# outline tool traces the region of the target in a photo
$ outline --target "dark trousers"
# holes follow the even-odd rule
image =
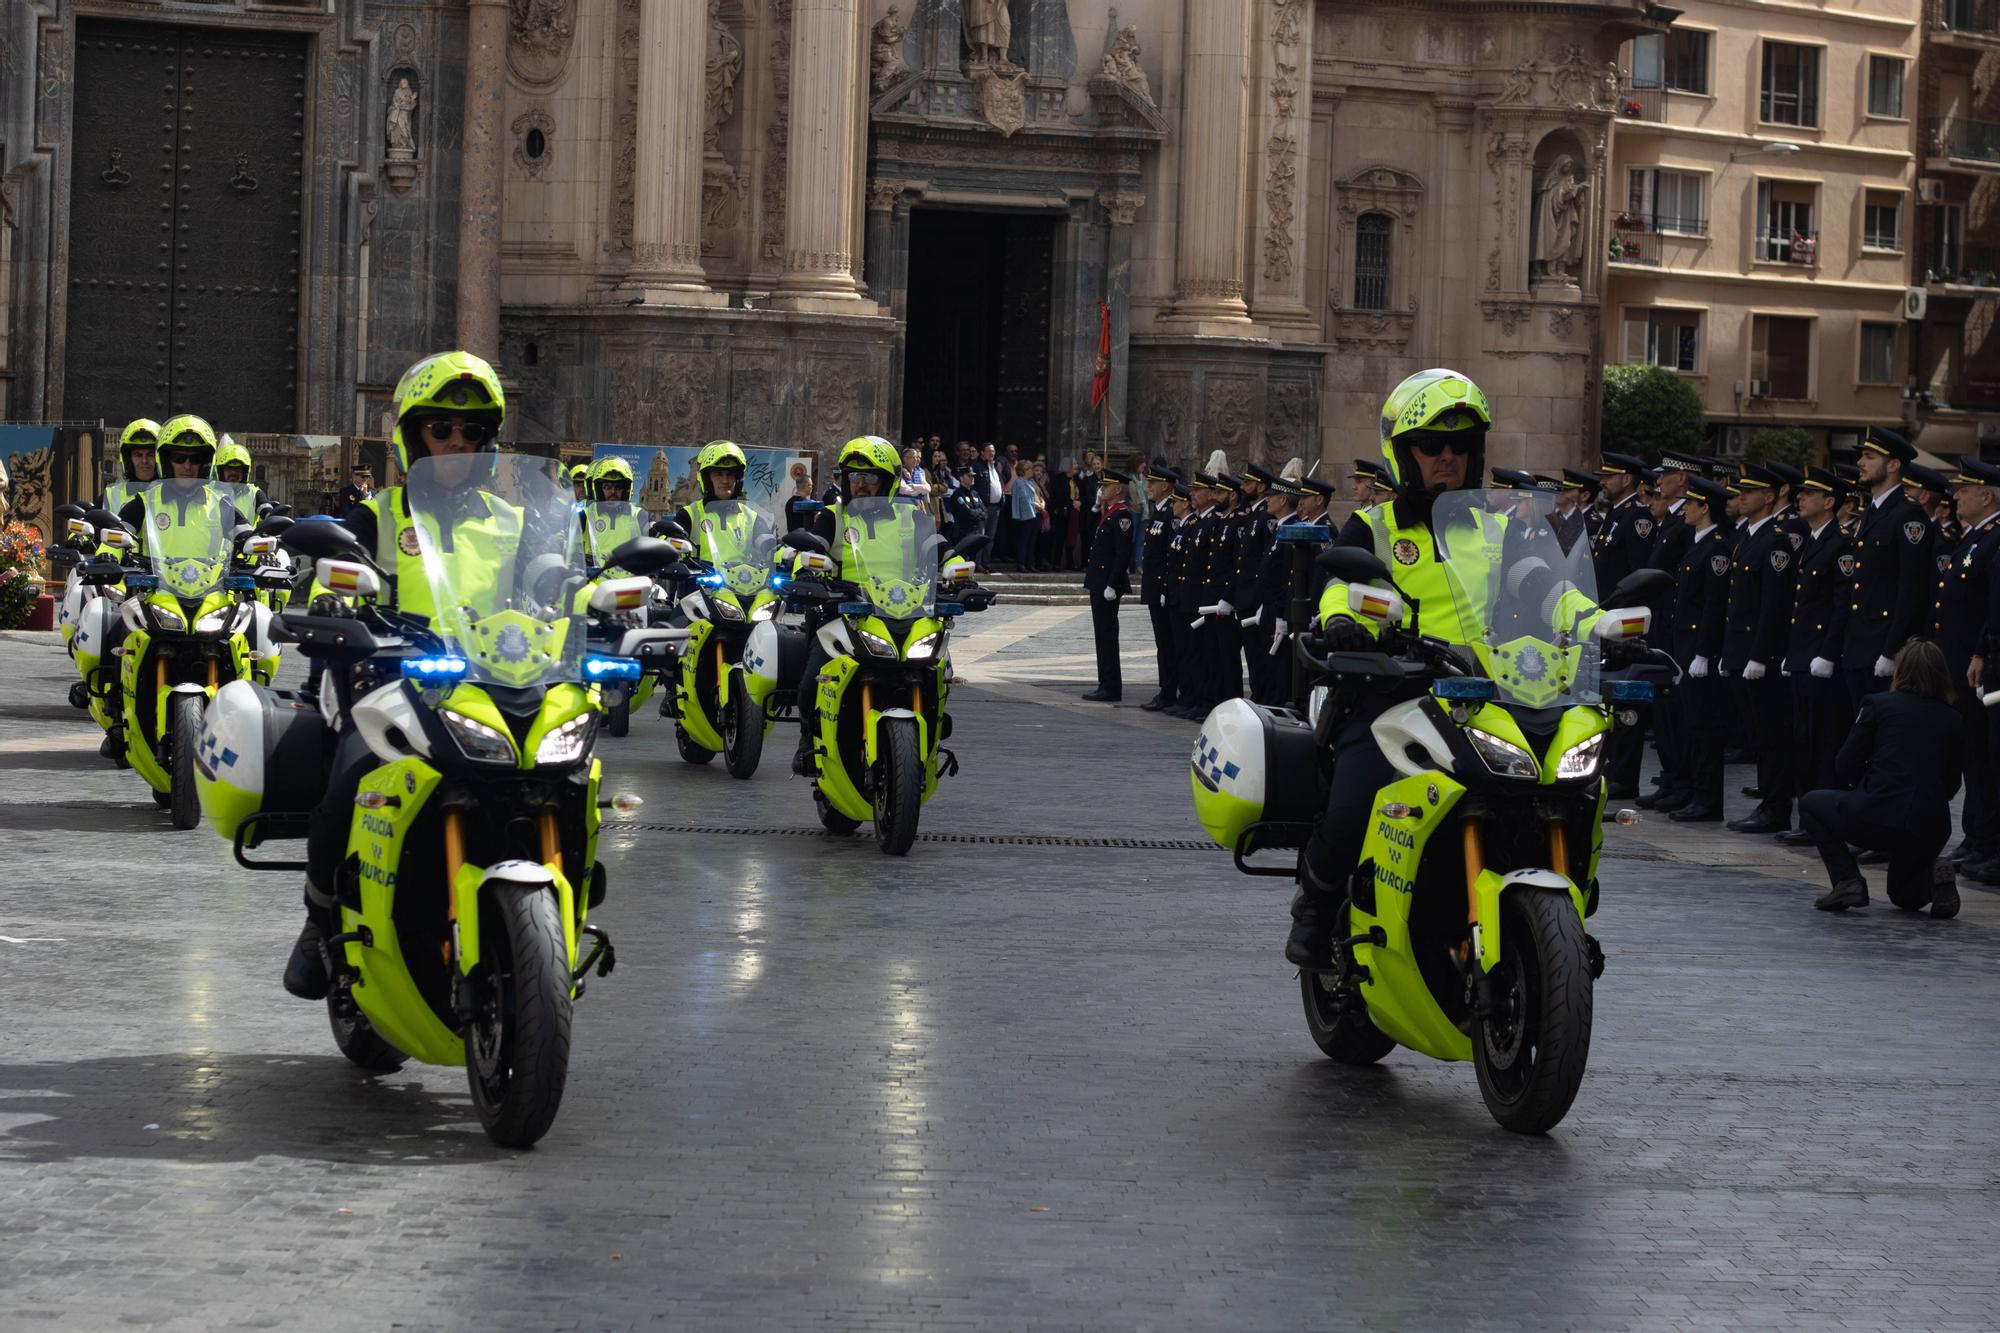
[[[1712,674],[1703,678],[1685,676],[1679,690],[1680,705],[1685,726],[1682,731],[1686,762],[1686,781],[1694,806],[1719,812],[1724,808],[1724,783],[1723,752],[1725,747],[1726,721],[1722,706],[1727,694],[1722,683]]]
[[[1147,598],[1147,607],[1155,648],[1159,687],[1157,693],[1160,699],[1171,702],[1179,698],[1180,688],[1181,645],[1176,641],[1173,612],[1163,605],[1160,593]]]
[[[1177,704],[1184,707],[1206,704],[1205,679],[1206,665],[1203,632],[1192,624],[1196,611],[1183,603],[1170,603],[1167,613],[1171,621],[1177,664]]]
[[[1105,599],[1101,590],[1090,590],[1092,622],[1099,689],[1116,699],[1122,695],[1122,677],[1118,641],[1118,601]]]
[[[1977,694],[1961,685],[1957,706],[1965,722],[1965,751],[1963,772],[1965,789],[1962,811],[1962,827],[1967,842],[1982,850],[2000,851],[2000,791],[1996,791],[1992,730],[1997,712],[1981,704]]]
[[[1619,796],[1636,795],[1641,767],[1646,720],[1653,711],[1650,707],[1639,707],[1639,725],[1616,727],[1606,743],[1605,779],[1611,792]]]
[[[1688,789],[1687,764],[1687,751],[1680,693],[1676,692],[1656,702],[1652,710],[1652,721],[1655,746],[1660,762],[1660,776],[1659,789],[1663,792],[1680,792]]]
[[[1756,741],[1758,784],[1761,795],[1758,809],[1775,813],[1789,819],[1793,795],[1790,750],[1792,720],[1788,682],[1774,663],[1770,665],[1763,680],[1751,681],[1735,678],[1739,715],[1749,723]]]
[[[1881,823],[1870,816],[1867,802],[1859,794],[1832,789],[1820,789],[1806,793],[1799,801],[1802,828],[1812,835],[1832,883],[1863,878],[1849,844],[1888,853],[1888,893],[1892,902],[1919,908],[1931,898],[1931,873],[1949,832],[1948,816],[1930,822],[1935,826],[1918,829]]]
[[[1847,683],[1837,674],[1823,679],[1797,673],[1790,680],[1792,695],[1792,729],[1791,748],[1793,791],[1801,793],[1833,786],[1833,759],[1852,719]]]
[[[1259,617],[1258,624],[1241,626],[1241,632],[1248,685],[1248,696],[1254,703],[1271,704],[1279,702],[1271,697],[1270,671],[1270,657],[1271,627],[1269,623],[1269,608],[1265,615]]]
[[[307,846],[307,910],[325,928],[333,923],[332,898],[338,890],[338,870],[346,852],[359,782],[380,763],[358,731],[350,729],[341,736],[329,767],[329,782],[322,800],[309,815]],[[317,903],[312,894],[315,888],[328,899]]]
[[[1381,708],[1366,709],[1344,720],[1336,733],[1328,803],[1306,846],[1304,861],[1313,878],[1324,888],[1342,892],[1357,864],[1379,789],[1397,776],[1369,729]]]
[[[1211,668],[1214,673],[1215,700],[1219,702],[1243,696],[1241,659],[1242,627],[1234,617],[1215,616],[1210,619],[1208,630],[1211,640]]]

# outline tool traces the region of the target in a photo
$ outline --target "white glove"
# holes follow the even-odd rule
[[[1289,632],[1289,626],[1288,621],[1282,618],[1275,618],[1273,622],[1273,640],[1285,638]]]
[[[1160,608],[1166,608],[1168,604],[1168,599],[1166,594],[1161,594],[1159,601]]]
[[[1218,616],[1227,617],[1234,615],[1234,607],[1228,600],[1220,600],[1215,606],[1215,611]]]
[[[1262,617],[1262,607],[1258,611],[1254,612],[1242,621],[1245,628],[1253,627],[1259,623]]]
[[[1113,588],[1108,586],[1101,590],[1101,594],[1104,600],[1115,602],[1118,600],[1118,592]]]
[[[1758,681],[1764,679],[1766,672],[1765,666],[1762,662],[1753,660],[1746,663],[1741,677],[1746,681]]]
[[[1833,676],[1835,665],[1831,660],[1823,657],[1816,657],[1810,661],[1809,671],[1812,676],[1819,679],[1828,679]]]
[[[1728,678],[1730,674],[1725,666],[1718,662],[1716,665],[1716,673],[1719,677]]]
[[[1876,678],[1890,679],[1893,673],[1893,663],[1887,656],[1878,656],[1874,665],[1873,673]]]
[[[1710,674],[1710,661],[1704,656],[1696,656],[1689,665],[1687,674],[1698,679],[1706,679]]]

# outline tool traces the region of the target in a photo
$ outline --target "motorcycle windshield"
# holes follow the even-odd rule
[[[704,502],[698,531],[693,535],[704,557],[723,578],[723,586],[746,600],[762,590],[771,571],[779,530],[771,518],[747,502],[730,499]]]
[[[1482,673],[1493,680],[1501,700],[1535,708],[1600,703],[1601,652],[1590,631],[1598,615],[1596,580],[1587,542],[1565,551],[1550,521],[1554,497],[1543,491],[1471,490],[1449,492],[1437,498],[1431,522],[1452,606],[1452,622],[1424,614],[1424,632],[1435,634],[1449,626],[1448,639],[1470,649]]]
[[[842,506],[839,555],[842,578],[854,583],[875,612],[889,619],[907,620],[934,612],[941,540],[931,517],[920,505],[907,501],[873,497],[858,499]]]
[[[213,481],[176,479],[148,483],[141,493],[145,506],[145,548],[152,573],[160,579],[161,588],[180,598],[199,599],[222,585],[230,570],[235,529],[254,513],[247,486]]]
[[[580,521],[584,534],[587,555],[592,563],[601,565],[607,562],[612,552],[627,542],[645,535],[652,519],[645,509],[635,504],[618,501],[591,501],[584,506]]]
[[[405,483],[413,539],[431,592],[434,614],[430,627],[447,650],[467,660],[470,679],[514,688],[577,677],[585,639],[575,596],[585,581],[584,552],[575,538],[576,514],[571,486],[559,463],[538,457],[488,453],[425,457],[412,465]]]

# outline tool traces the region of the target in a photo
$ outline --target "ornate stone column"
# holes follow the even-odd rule
[[[903,181],[878,179],[868,182],[864,276],[872,298],[879,304],[888,305],[890,298],[890,280],[893,263],[893,224],[895,207],[904,190]]]
[[[693,0],[641,4],[632,267],[622,287],[636,292],[649,304],[725,305],[727,296],[709,290],[700,257],[708,26],[705,6]]]
[[[782,308],[840,313],[872,313],[872,305],[862,297],[852,275],[860,172],[854,154],[866,69],[860,42],[860,0],[793,0],[790,104],[783,270],[770,304]]]
[[[1263,336],[1250,320],[1243,292],[1245,213],[1243,190],[1247,143],[1247,6],[1240,0],[1187,0],[1178,197],[1179,207],[1175,297],[1166,317],[1194,333],[1241,337]]]
[[[1110,448],[1120,460],[1129,449],[1128,411],[1131,305],[1131,262],[1134,226],[1138,210],[1144,205],[1145,195],[1135,192],[1111,192],[1099,196],[1109,223],[1106,242],[1105,299],[1110,310],[1111,344],[1108,402],[1110,418]],[[1152,442],[1140,442],[1150,457]]]
[[[456,326],[458,347],[492,361],[499,353],[501,223],[506,52],[511,11],[506,0],[467,0],[468,17],[461,164]]]
[[[1256,195],[1252,247],[1252,318],[1283,336],[1317,338],[1318,322],[1305,296],[1306,196],[1311,125],[1312,7],[1308,0],[1263,0],[1256,92],[1260,130],[1252,165]]]

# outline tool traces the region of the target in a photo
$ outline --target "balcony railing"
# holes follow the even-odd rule
[[[1614,216],[1607,256],[1614,262],[1657,267],[1661,265],[1664,242],[1677,238],[1698,238],[1707,236],[1708,220],[1674,213],[1638,213],[1622,212]]]
[[[1977,121],[1960,118],[1945,118],[1939,122],[1934,138],[1935,150],[1948,157],[2000,164],[2000,123]]]
[[[2000,248],[1986,247],[1956,247],[1943,257],[1933,256],[1933,267],[1926,268],[1925,282],[2000,289]]]
[[[1652,122],[1664,122],[1667,103],[1671,93],[1661,86],[1635,86],[1628,77],[1621,82],[1616,110],[1621,118]]]
[[[1762,234],[1758,235],[1756,257],[1759,262],[1789,264],[1804,267],[1817,267],[1817,233],[1807,236],[1795,232],[1788,236]]]
[[[1938,27],[1943,30],[1987,37],[2000,36],[2000,0],[1940,0]]]

